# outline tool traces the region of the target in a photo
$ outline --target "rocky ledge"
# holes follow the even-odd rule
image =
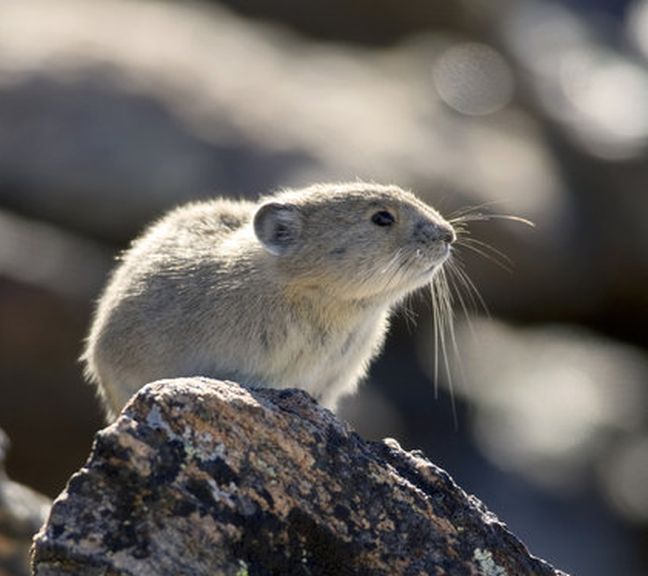
[[[114,423],[98,433],[87,464],[71,478],[65,491],[56,499],[47,522],[35,538],[32,555],[35,576],[71,575],[251,575],[403,575],[546,576],[564,574],[529,554],[524,545],[475,498],[466,494],[447,474],[416,452],[404,452],[395,441],[367,442],[300,390],[247,390],[233,383],[196,378],[160,381],[146,386],[129,404]]]
[[[6,473],[4,465],[6,453],[9,448],[9,441],[4,432],[0,428],[0,576],[27,576],[29,572],[29,550],[33,535],[45,521],[51,503],[48,498],[25,486],[11,480]]]

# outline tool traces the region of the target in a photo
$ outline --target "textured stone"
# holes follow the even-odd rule
[[[403,451],[394,440],[366,442],[301,390],[246,390],[235,384],[198,378],[161,381],[147,386],[129,403],[115,423],[98,433],[88,463],[71,478],[65,491],[55,501],[49,519],[35,539],[32,562],[36,576],[72,574],[195,575],[226,575],[315,574],[539,576],[561,574],[542,561],[530,556],[524,546],[476,498],[466,495],[447,474],[426,460],[421,453]]]

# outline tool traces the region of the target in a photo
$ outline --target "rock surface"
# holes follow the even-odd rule
[[[49,499],[22,485],[12,481],[8,478],[4,470],[5,455],[9,445],[6,435],[0,429],[0,576],[26,576],[29,572],[29,553],[32,537],[43,523],[47,515],[50,504]]]
[[[562,574],[536,558],[476,499],[465,494],[446,473],[427,461],[420,453],[403,451],[395,441],[366,442],[303,392],[295,390],[246,390],[235,384],[195,378],[161,381],[145,387],[129,404],[117,421],[98,434],[86,465],[71,478],[65,491],[55,501],[48,521],[36,537],[33,552],[33,569],[36,576],[125,574],[132,575],[325,575],[329,574],[535,576]]]

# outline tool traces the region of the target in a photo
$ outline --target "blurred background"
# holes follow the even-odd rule
[[[457,413],[455,425],[445,370],[440,370],[435,396],[434,336],[429,298],[415,298],[410,306],[417,321],[398,314],[386,350],[358,395],[343,402],[340,412],[366,438],[396,437],[406,449],[421,449],[499,516],[538,555],[572,574],[640,576],[648,570],[648,0],[413,0],[397,3],[378,0],[172,2],[101,0],[1,0],[0,9],[0,423],[12,442],[6,466],[10,477],[54,497],[84,460],[103,417],[91,388],[83,383],[78,357],[94,303],[117,254],[150,220],[183,201],[217,195],[252,198],[274,189],[325,180],[368,179],[410,188],[445,214],[470,206],[534,220],[536,229],[505,221],[472,222],[471,236],[507,254],[510,264],[485,246],[493,259],[463,248],[457,254],[491,312],[463,293],[471,318],[466,322],[457,296],[456,336],[461,358],[450,356]]]

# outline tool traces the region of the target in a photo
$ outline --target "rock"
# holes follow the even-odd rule
[[[648,518],[648,497],[645,507],[639,504],[648,493],[639,468],[610,465],[610,458],[622,460],[628,446],[648,445],[648,429],[645,418],[648,395],[645,384],[648,380],[648,359],[640,348],[622,344],[585,329],[563,324],[539,327],[515,327],[496,320],[483,318],[457,324],[455,335],[461,358],[451,355],[452,373],[461,375],[461,383],[454,388],[457,395],[470,403],[469,427],[483,455],[497,466],[524,477],[528,482],[558,494],[600,491],[602,499],[617,505],[619,492],[625,493],[624,499],[637,503],[637,511],[623,510],[625,516]],[[433,348],[434,331],[428,330],[419,347],[420,361],[432,378],[435,371],[434,361],[428,351]],[[451,385],[442,369],[439,382],[447,388]],[[622,475],[624,481],[609,481]]]
[[[50,505],[49,499],[24,486],[10,480],[4,470],[4,461],[9,442],[4,432],[0,429],[0,575],[25,576],[29,573],[29,553],[32,537],[43,523],[47,515]]]
[[[0,236],[0,324],[0,376],[2,392],[0,403],[0,423],[12,439],[11,468],[22,482],[51,497],[59,493],[72,472],[78,469],[86,459],[94,434],[104,423],[94,389],[84,383],[78,358],[91,311],[90,295],[82,302],[80,290],[64,278],[63,271],[72,272],[80,261],[75,259],[78,253],[66,250],[60,255],[66,264],[48,267],[45,257],[52,253],[47,243],[48,238],[29,237],[30,227],[26,227],[17,240],[24,240],[44,251],[7,255],[3,249],[11,247],[11,243],[3,243],[7,229],[2,221]],[[32,271],[39,275],[37,282],[22,281],[18,274],[7,277],[5,263],[28,272],[29,263],[33,265]]]
[[[450,209],[508,198],[505,210],[521,214],[552,230],[555,222],[571,217],[555,162],[546,151],[544,141],[533,120],[520,112],[501,111],[499,122],[456,114],[437,94],[433,68],[451,42],[441,36],[417,39],[389,49],[362,49],[310,42],[281,29],[250,23],[221,6],[162,2],[130,3],[108,0],[90,2],[34,0],[0,3],[0,187],[0,202],[36,219],[47,220],[101,239],[124,241],[136,233],[145,221],[182,201],[215,194],[254,197],[279,187],[308,184],[317,181],[362,178],[399,184],[419,191],[429,201],[439,201],[453,191]],[[497,169],[505,161],[508,170]]]
[[[179,575],[354,574],[389,575],[399,574],[492,575],[550,575],[563,574],[528,553],[525,547],[476,498],[469,496],[445,473],[416,452],[403,451],[394,440],[366,442],[328,411],[318,406],[305,392],[297,390],[246,390],[233,383],[196,378],[161,381],[147,386],[130,402],[116,422],[98,433],[87,464],[71,478],[66,489],[55,501],[49,519],[35,539],[32,565],[36,576],[79,574]]]
[[[218,2],[236,11],[262,21],[278,22],[296,29],[301,33],[318,38],[373,45],[392,43],[413,34],[431,30],[446,29],[463,29],[467,26],[466,4],[424,0],[413,0],[404,4],[398,4],[385,0],[379,0],[372,4],[372,10],[367,10],[367,5],[361,0],[342,0],[312,1],[306,4],[297,0],[276,0],[270,3],[259,0],[225,0]]]
[[[108,249],[88,239],[46,223],[22,218],[0,208],[0,282],[7,279],[40,289],[61,298],[86,304],[89,298],[94,297],[100,290],[113,263],[112,255]],[[31,254],[31,258],[25,258],[25,253]]]

